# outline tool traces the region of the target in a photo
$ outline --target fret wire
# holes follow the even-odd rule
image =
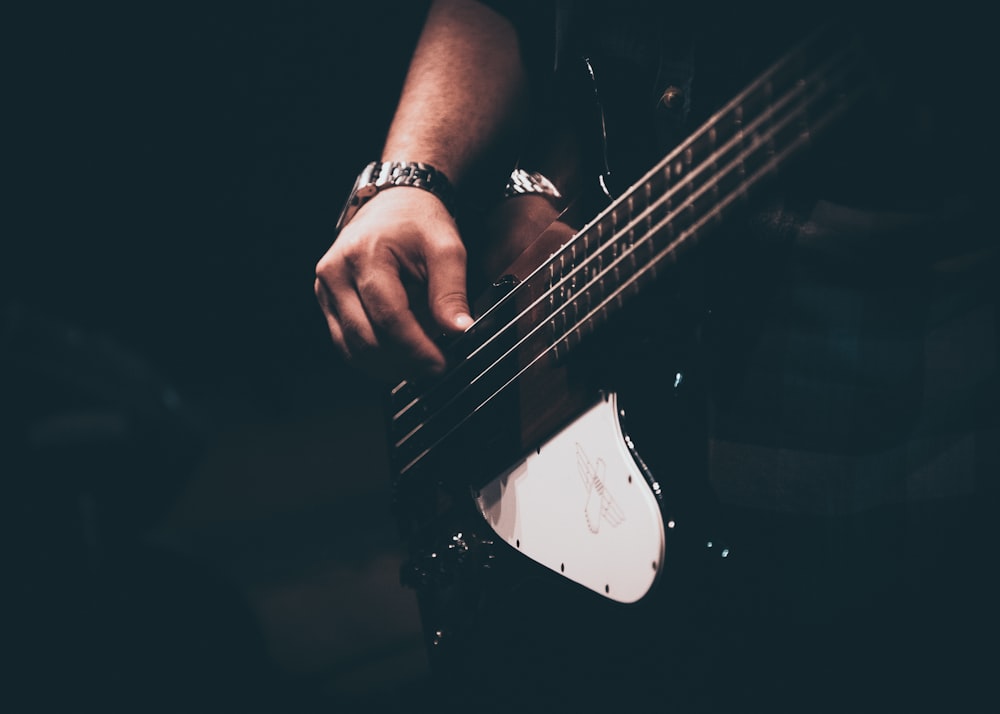
[[[472,380],[462,391],[464,391],[475,384],[479,379],[507,357],[512,351],[521,347],[525,342],[527,340],[534,335],[538,328],[536,325],[536,328],[523,337],[513,348],[508,349],[507,353],[502,355]],[[754,151],[759,151],[761,147],[766,145],[767,141],[761,141],[758,139],[750,149],[743,151],[739,158],[744,160],[746,156]],[[565,320],[566,316],[564,308],[567,303],[565,301],[561,301],[559,306],[557,309],[555,314]],[[618,268],[626,253],[623,253],[616,258],[611,269],[617,271]],[[687,182],[692,181],[700,172],[700,170],[695,172],[690,173],[687,178]],[[397,442],[397,446],[401,446],[403,442],[414,432],[411,429],[404,438]],[[792,119],[797,118],[793,113],[792,117],[783,121],[779,128],[786,126]],[[755,120],[755,124],[760,124],[769,117],[759,117]],[[519,319],[531,309],[537,306],[537,302],[520,314]],[[559,287],[564,287],[566,279],[565,274],[559,282]],[[560,258],[560,264],[565,265],[564,259],[565,253]],[[766,139],[776,133],[772,131],[764,137]],[[602,249],[608,245],[617,245],[616,241],[601,247]],[[603,272],[606,274],[609,272],[609,268],[605,268]],[[577,266],[571,273],[579,270],[580,266]],[[617,279],[620,283],[620,274],[618,274]],[[692,202],[687,200],[686,204],[690,204]],[[455,398],[461,395],[461,391],[459,393]],[[589,262],[592,257],[584,262]],[[700,191],[694,195],[700,195]],[[603,288],[603,280],[601,284]]]
[[[659,262],[675,253],[678,248],[720,213],[727,209],[730,204],[739,198],[740,193],[764,178],[777,167],[783,159],[796,151],[810,139],[802,134],[799,139],[774,155],[748,179],[743,179],[736,188],[728,193],[721,203],[705,214],[682,235],[659,252],[656,258],[633,275],[619,287],[611,297],[605,298],[604,302],[565,332],[563,340],[571,335],[585,323],[592,322],[591,318],[604,308],[605,304],[631,287],[639,287],[639,282],[647,277],[646,272],[654,269]],[[819,122],[820,128],[831,121],[837,112],[831,112]],[[544,356],[544,352],[536,356],[536,361]],[[604,320],[608,317],[604,313],[600,318]]]
[[[558,352],[559,346],[564,341],[567,347],[572,347],[574,337],[579,338],[582,332],[579,327],[580,323],[578,309],[578,302],[574,301],[559,305],[560,309],[552,316],[559,319],[557,324],[555,320],[550,320],[549,323],[554,333],[562,332],[566,337],[553,340],[556,352]],[[529,339],[537,336],[537,328],[521,340],[519,344],[508,350],[508,354],[502,355],[489,369],[495,369],[502,361],[518,349],[522,349],[525,342]],[[566,321],[569,316],[567,310],[571,307],[574,311],[574,316],[570,319],[574,319],[576,325],[570,330],[566,330]],[[774,135],[776,131],[786,127],[790,120],[786,120],[774,131],[768,133],[768,138]],[[620,299],[625,288],[621,288],[611,295],[615,298]],[[588,328],[592,326],[586,323],[591,322],[591,317],[589,316],[583,323],[583,328]],[[412,431],[402,438],[398,444],[399,446],[414,432]],[[758,152],[761,146],[766,146],[768,142],[758,142],[757,146]],[[642,274],[655,271],[655,263],[652,270],[643,270]],[[602,303],[600,309],[602,313],[606,313],[605,307]],[[624,260],[627,254],[623,254],[619,261]],[[624,285],[626,289],[631,283],[627,282]],[[692,231],[688,231],[685,235],[690,235]],[[599,283],[603,288],[603,281]],[[603,303],[609,303],[607,299]],[[589,298],[591,294],[587,293]],[[618,303],[612,303],[613,306]]]
[[[558,353],[559,345],[564,342],[571,348],[572,335],[576,335],[579,342],[582,332],[590,333],[599,322],[593,318],[598,315],[601,321],[605,321],[609,313],[609,306],[613,310],[626,291],[634,286],[638,292],[639,281],[651,276],[652,269],[665,258],[673,254],[678,244],[683,242],[693,235],[751,186],[770,172],[787,155],[798,149],[799,144],[809,140],[806,135],[800,134],[797,141],[778,154],[774,155],[748,178],[743,177],[728,194],[723,204],[706,213],[670,245],[660,251],[656,259],[616,289],[613,294],[604,298],[597,307],[592,309],[560,338],[542,350],[529,362],[518,370],[497,389],[487,396],[466,415],[471,416],[513,383],[528,369],[550,353]],[[461,422],[457,422],[454,426],[443,434],[433,443],[410,460],[400,473],[404,473],[423,457],[426,453],[460,426]],[[835,107],[817,126],[828,123],[837,112]]]
[[[582,263],[571,270],[568,275],[563,275],[559,282],[560,286],[565,286],[566,280],[571,276],[575,277],[575,275],[582,266],[586,266],[597,256],[599,264],[601,252],[609,245],[617,243],[613,241],[610,243],[606,242],[598,243],[597,251],[586,258]],[[568,335],[574,334],[574,331],[578,331],[580,324],[591,320],[591,318],[597,311],[606,312],[606,303],[608,303],[608,299],[605,299],[602,303],[600,307],[594,310],[590,310],[587,317],[582,320],[577,320],[572,330],[564,332]],[[564,319],[566,316],[565,307],[570,304],[574,305],[574,309],[578,309],[578,306],[576,302],[576,292],[573,297],[565,303],[560,305],[557,311]],[[510,354],[512,350],[508,350],[508,352],[504,354],[478,376],[476,378],[473,382],[478,381],[481,376],[498,364]],[[704,163],[698,166],[700,167],[696,171],[689,173],[684,184],[681,186],[689,185],[692,180],[698,175],[704,167]],[[640,275],[644,275],[648,272],[656,273],[655,272],[656,263],[660,260],[658,258],[657,261],[651,262],[647,262],[647,266],[640,271]],[[628,286],[635,282],[639,277],[633,277],[627,281],[616,291],[615,295],[620,296],[621,292]],[[626,248],[626,251],[615,260],[616,266],[622,261],[627,254],[631,255],[635,247]],[[717,215],[718,211],[711,211],[704,217],[698,221],[698,227],[712,216]],[[532,337],[538,328],[536,327],[535,329],[519,341],[518,345],[511,349],[515,349],[522,344],[529,338]],[[650,216],[651,209],[655,209],[655,205],[650,207],[640,215],[640,220],[644,220]],[[525,315],[528,311],[538,305],[538,300],[532,306],[520,314],[517,319],[519,319]],[[792,117],[787,119],[783,122],[782,127],[786,126],[793,119],[798,118],[794,113]],[[760,150],[762,142],[758,141],[755,146],[750,149],[751,152]],[[633,230],[637,221],[638,220],[634,219],[630,222],[628,230]],[[565,266],[565,253],[564,251],[560,258],[560,264]],[[654,237],[653,235],[652,237],[643,238],[636,244],[642,244]],[[605,217],[603,216],[595,220],[592,224],[593,225],[601,226],[600,219]],[[591,296],[588,289],[583,289],[582,294],[587,294],[587,299],[589,300]],[[585,256],[589,249],[589,243],[584,243],[585,250],[583,251]],[[651,184],[649,180],[643,184],[648,190]],[[750,184],[744,181],[741,187],[745,192],[745,187]],[[767,137],[773,137],[776,132],[772,131],[767,134]],[[758,117],[757,122],[759,122],[769,117]],[[403,441],[404,441],[409,437],[405,437],[396,446],[401,446]],[[606,273],[608,272],[608,268],[605,266],[601,272]],[[689,230],[685,233],[685,237],[693,231]],[[482,403],[474,411],[483,406],[486,402]],[[486,399],[487,403],[495,394]],[[657,202],[659,204],[663,204],[663,199]],[[416,428],[426,425],[426,421],[424,424],[419,425]],[[584,235],[590,236],[589,233],[584,232]],[[568,339],[566,341],[568,345],[571,340]],[[603,288],[603,279],[600,282]],[[545,293],[543,293],[542,298],[545,298]],[[543,323],[549,322],[548,320],[544,320]],[[531,362],[533,363],[538,359],[537,358]],[[593,283],[595,281],[591,280],[589,282]],[[501,388],[501,389],[505,388],[506,384]],[[504,329],[511,326],[507,325]],[[742,154],[746,155],[747,151]],[[620,231],[617,235],[621,235]],[[412,430],[409,434],[413,434]],[[740,167],[742,171],[742,164]],[[736,195],[734,192],[732,196]],[[551,292],[550,288],[549,295]]]
[[[752,83],[712,115],[701,127],[684,140],[659,164],[651,169],[640,181],[649,182],[663,171],[669,172],[670,164],[683,152],[701,140],[718,126],[724,118],[736,117],[738,122],[742,111],[742,105],[758,91],[761,83],[772,79],[793,67],[808,50],[817,45],[831,32],[828,27],[799,43],[763,73],[760,78]],[[483,318],[498,309],[509,300],[513,298],[513,291],[486,310]],[[397,394],[407,383],[405,379],[394,388],[393,394]],[[396,413],[395,418],[412,405],[412,401]],[[432,389],[440,388],[443,384],[439,382],[433,385]],[[597,222],[600,217],[590,224]]]
[[[473,409],[469,416],[488,404],[491,400],[506,389],[529,369],[551,352],[557,352],[559,344],[581,330],[591,331],[599,322],[592,320],[593,316],[600,314],[600,322],[606,321],[608,317],[607,308],[622,295],[624,291],[634,286],[638,289],[639,281],[645,278],[650,267],[672,254],[678,244],[684,242],[729,205],[751,186],[768,175],[788,155],[795,152],[809,137],[800,134],[799,140],[794,142],[779,153],[772,155],[768,161],[748,178],[743,178],[735,188],[729,192],[721,205],[704,215],[669,246],[660,251],[656,260],[620,286],[613,295],[604,299],[600,305],[579,321],[558,340],[543,350]],[[457,423],[433,444],[416,455],[400,470],[401,474],[406,472],[434,447],[459,427],[461,423]],[[832,110],[816,125],[820,128],[831,121],[838,112]],[[855,100],[861,93],[857,92],[854,96]]]

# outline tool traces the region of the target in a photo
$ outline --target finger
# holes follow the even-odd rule
[[[346,361],[351,361],[351,353],[344,335],[333,301],[329,288],[321,278],[317,277],[314,284],[314,290],[333,342],[338,351]]]
[[[434,249],[428,258],[428,274],[427,279],[428,301],[432,316],[440,327],[449,332],[458,332],[466,330],[473,322],[467,298],[467,280],[466,251],[459,240]]]
[[[443,370],[445,362],[442,352],[424,330],[410,306],[408,295],[399,275],[378,271],[372,271],[358,281],[357,291],[369,321],[384,348],[397,357],[397,364],[413,363],[419,370],[434,374]]]
[[[336,317],[342,331],[344,340],[353,360],[368,359],[380,350],[380,341],[376,327],[370,320],[368,311],[356,287],[339,284],[335,282],[331,285]]]
[[[356,363],[362,360],[366,361],[365,367],[370,369],[372,356],[379,352],[379,339],[359,296],[357,289],[349,276],[336,271],[327,271],[318,275],[318,281],[322,289],[322,301],[325,305],[325,310],[331,335],[349,361]]]

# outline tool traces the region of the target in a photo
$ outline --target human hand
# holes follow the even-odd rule
[[[455,222],[438,198],[419,188],[398,186],[381,192],[364,205],[341,232],[316,267],[315,291],[334,343],[347,361],[374,376],[386,380],[443,372],[446,358],[434,340],[435,335],[461,332],[472,324],[466,292],[466,251]]]

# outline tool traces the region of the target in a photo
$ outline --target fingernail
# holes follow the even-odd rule
[[[459,314],[455,319],[455,325],[460,329],[464,331],[468,329],[473,323],[473,319],[470,315],[466,314]]]

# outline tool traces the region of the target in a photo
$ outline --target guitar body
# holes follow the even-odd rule
[[[666,640],[684,640],[707,619],[691,601],[708,595],[729,555],[707,476],[706,402],[699,335],[700,305],[666,281],[634,302],[611,326],[576,343],[569,353],[520,365],[514,386],[489,401],[448,438],[448,448],[432,451],[396,483],[397,512],[411,555],[404,567],[404,581],[416,590],[433,669],[461,680],[463,690],[496,687],[488,681],[500,671],[517,677],[519,690],[544,690],[556,676],[560,660],[579,650],[594,649],[594,664],[631,652],[628,659],[659,656]],[[556,215],[484,295],[474,310],[483,326],[531,310],[530,301],[511,291],[534,279],[531,272],[579,230],[564,223],[577,213],[591,216],[606,199],[595,189],[584,201]],[[494,226],[528,225],[551,213],[553,206],[536,195],[506,200],[492,218]],[[506,337],[507,345],[526,339],[529,328]],[[603,664],[600,671],[609,678],[617,665]]]
[[[699,340],[702,305],[692,288],[698,270],[692,261],[683,277],[660,282],[599,335],[581,337],[563,354],[554,348],[552,358],[526,365],[516,384],[515,419],[490,429],[501,432],[516,424],[516,431],[502,450],[505,469],[488,468],[494,477],[472,492],[479,512],[497,539],[529,560],[616,603],[634,603],[646,596],[663,574],[665,553],[680,548],[715,547],[711,555],[727,552],[713,516],[714,502],[706,478],[706,413]],[[561,212],[502,274],[509,285],[533,280],[558,281],[558,269],[539,276],[533,270],[565,245],[582,227],[573,216],[594,214],[609,201],[602,193],[595,162],[590,162],[592,181],[575,204]],[[503,236],[523,236],[558,210],[547,199],[528,195],[507,200],[494,219],[503,231],[491,244],[506,246]],[[515,300],[505,308],[509,314],[532,313],[532,305]],[[547,173],[563,176],[565,167],[552,166]],[[520,330],[518,340],[530,339],[530,330]],[[537,316],[528,325],[545,321]]]
[[[404,582],[417,589],[425,634],[435,670],[457,673],[467,684],[496,670],[510,671],[510,653],[519,652],[519,685],[553,673],[533,658],[550,656],[553,641],[561,648],[590,647],[658,651],[662,646],[664,612],[683,612],[691,624],[693,609],[677,601],[703,593],[728,554],[706,473],[706,405],[699,330],[702,312],[695,261],[644,293],[599,334],[579,336],[567,350],[553,349],[540,359],[524,345],[537,337],[549,303],[538,304],[530,285],[559,283],[558,271],[539,273],[540,267],[612,201],[602,190],[599,135],[571,122],[546,146],[555,150],[530,165],[555,180],[567,202],[530,194],[504,200],[484,221],[474,242],[495,246],[497,253],[483,257],[483,273],[498,276],[476,302],[477,328],[500,336],[490,362],[514,349],[517,378],[475,412],[413,468],[402,473],[395,486],[397,513],[411,555],[404,567]],[[483,393],[491,394],[508,381],[506,372]],[[516,331],[499,328],[516,322]],[[408,400],[395,394],[396,405]]]
[[[402,580],[416,590],[434,672],[461,678],[464,690],[493,686],[495,673],[518,678],[518,691],[551,690],[561,656],[584,668],[568,674],[568,681],[636,681],[636,663],[648,662],[682,673],[699,667],[692,645],[714,626],[711,606],[721,571],[733,562],[707,476],[707,381],[701,331],[705,311],[698,251],[687,250],[700,236],[744,204],[748,193],[849,104],[843,89],[853,68],[851,57],[810,50],[819,66],[785,61],[776,65],[643,176],[625,174],[627,190],[608,190],[623,183],[613,167],[635,165],[634,157],[616,163],[609,153],[602,110],[593,91],[569,111],[578,121],[542,121],[548,129],[524,167],[550,177],[561,196],[519,195],[501,202],[469,244],[497,246],[492,252],[474,257],[492,279],[475,305],[476,324],[447,348],[451,369],[430,383],[403,382],[391,392],[390,425],[396,514],[410,553]]]

